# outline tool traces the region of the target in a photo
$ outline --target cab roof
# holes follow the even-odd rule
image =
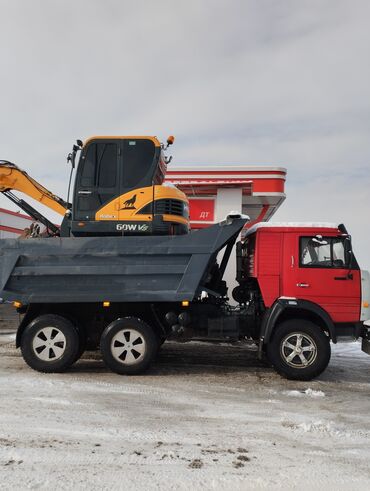
[[[288,229],[301,229],[314,229],[315,231],[324,229],[328,229],[331,231],[338,231],[338,225],[332,222],[259,222],[246,231],[245,237],[254,233],[258,230],[266,228],[278,230],[279,229],[284,229],[285,231]]]
[[[131,135],[127,136],[104,136],[99,135],[95,136],[92,136],[86,139],[83,144],[84,147],[89,143],[92,141],[99,140],[110,140],[114,139],[119,140],[131,140],[129,139],[136,140],[141,139],[150,140],[154,143],[155,147],[160,147],[161,143],[160,142],[156,136],[135,136]]]

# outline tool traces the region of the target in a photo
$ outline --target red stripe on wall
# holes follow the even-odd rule
[[[0,230],[6,231],[18,234],[22,234],[23,233],[23,229],[13,228],[15,227],[10,227],[2,225],[0,225]]]
[[[32,218],[27,215],[20,213],[5,209],[1,208],[0,207],[0,212],[10,215],[11,215],[27,219],[32,221]]]

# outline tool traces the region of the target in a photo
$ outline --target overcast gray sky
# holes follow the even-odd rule
[[[75,139],[97,134],[154,134],[165,140],[168,134],[176,135],[173,164],[262,164],[288,167],[287,200],[275,216],[274,220],[314,220],[344,222],[354,238],[354,249],[362,265],[370,270],[370,138],[370,2],[366,0],[243,0],[131,1],[121,0],[0,0],[1,37],[0,50],[0,157],[17,163],[48,188],[62,196],[66,195],[68,172],[65,157]],[[1,198],[0,206],[10,206]]]

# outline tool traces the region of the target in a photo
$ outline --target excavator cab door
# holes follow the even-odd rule
[[[119,169],[120,144],[119,140],[97,140],[91,142],[82,152],[77,172],[75,186],[73,212],[73,221],[94,221],[97,210],[120,194]]]
[[[121,187],[120,192],[119,221],[128,221],[138,219],[134,217],[135,213],[153,200],[153,176],[157,166],[157,162],[160,149],[156,147],[150,139],[140,139],[131,138],[122,141],[122,146],[120,176]]]

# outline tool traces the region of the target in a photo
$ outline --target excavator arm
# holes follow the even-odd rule
[[[0,160],[0,192],[6,195],[12,190],[20,191],[30,197],[60,214],[64,216],[71,205],[45,188],[31,177],[24,171],[14,164],[4,160]]]
[[[14,164],[4,160],[0,160],[0,192],[39,223],[44,224],[50,235],[59,235],[59,227],[54,224],[29,204],[12,193],[12,190],[16,190],[25,194],[60,214],[64,215],[71,205],[49,191]]]

